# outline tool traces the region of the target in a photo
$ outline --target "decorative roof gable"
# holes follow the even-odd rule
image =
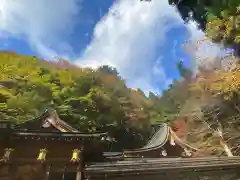
[[[41,131],[58,132],[78,132],[78,130],[72,127],[68,124],[59,118],[58,114],[57,113],[54,109],[47,109],[43,114],[38,117],[31,120],[29,120],[15,126],[14,129],[17,130],[36,131]]]

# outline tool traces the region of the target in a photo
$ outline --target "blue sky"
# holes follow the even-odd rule
[[[116,67],[120,73],[126,80],[129,87],[136,88],[140,88],[146,92],[151,91],[158,93],[169,85],[174,78],[180,78],[174,64],[179,60],[184,60],[186,65],[194,67],[198,65],[197,57],[208,56],[210,55],[215,56],[219,50],[218,46],[209,46],[209,42],[204,42],[200,50],[196,50],[190,54],[186,53],[180,46],[187,40],[195,42],[203,37],[205,34],[198,30],[193,22],[189,24],[185,25],[174,8],[168,5],[167,0],[152,0],[152,2],[140,2],[140,0],[60,0],[50,0],[11,0],[0,0],[0,50],[12,50],[22,54],[31,55],[36,55],[45,59],[53,60],[57,57],[63,57],[81,66],[95,68],[100,65],[107,64]]]

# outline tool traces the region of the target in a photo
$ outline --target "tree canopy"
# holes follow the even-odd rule
[[[240,56],[240,0],[199,0],[195,1],[189,0],[169,0],[169,4],[176,6],[180,13],[183,19],[187,22],[191,19],[196,21],[199,26],[199,28],[206,32],[207,36],[213,41],[218,43],[222,43],[226,46],[235,49],[236,55]]]
[[[239,112],[240,110],[238,101],[240,88],[239,83],[240,75],[238,66],[232,69],[226,71],[218,70],[206,70],[200,66],[198,76],[194,76],[192,71],[187,67],[185,67],[182,61],[178,62],[176,66],[181,76],[180,80],[174,80],[172,84],[167,89],[163,91],[161,96],[155,94],[151,91],[148,97],[139,89],[132,89],[127,87],[124,80],[119,74],[115,68],[107,66],[102,66],[95,70],[76,66],[65,60],[60,60],[55,62],[42,60],[35,57],[19,55],[11,52],[0,52],[0,119],[5,119],[15,124],[34,118],[42,113],[47,108],[52,108],[56,109],[61,119],[71,124],[76,128],[83,132],[108,131],[123,148],[132,148],[140,147],[149,138],[150,132],[150,124],[162,122],[166,121],[170,123],[180,117],[185,117],[187,125],[186,140],[207,152],[215,154],[219,154],[224,153],[222,144],[224,143],[231,147],[234,154],[239,154]],[[216,134],[221,135],[222,134],[221,142]]]
[[[34,118],[42,113],[45,109],[50,107],[56,109],[61,119],[73,125],[81,131],[102,131],[108,129],[110,126],[115,129],[113,136],[117,136],[120,131],[127,136],[131,136],[135,133],[134,137],[137,143],[142,142],[148,137],[151,121],[153,114],[159,114],[154,110],[153,103],[142,91],[129,88],[125,85],[125,81],[120,76],[115,68],[107,66],[102,66],[95,70],[78,67],[65,60],[60,60],[56,62],[41,60],[35,57],[20,55],[10,52],[0,52],[0,80],[1,84],[0,89],[0,119],[6,119],[15,124]],[[129,142],[127,146],[135,143]]]

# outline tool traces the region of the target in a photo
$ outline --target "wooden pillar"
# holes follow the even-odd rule
[[[11,163],[8,167],[8,174],[9,180],[15,180],[17,166],[12,164]]]
[[[62,175],[62,180],[66,179],[65,178],[65,174],[67,171],[67,167],[65,165],[64,168]]]
[[[81,180],[82,178],[82,174],[83,160],[83,148],[81,148],[80,156],[80,160],[78,165],[77,168],[76,176],[76,180]]]
[[[76,176],[76,180],[81,180],[82,179],[82,175],[81,171],[82,169],[81,168],[81,164],[79,164],[77,168]]]
[[[50,173],[51,165],[45,165],[44,170],[45,168],[45,173],[44,180],[48,180],[49,178]]]

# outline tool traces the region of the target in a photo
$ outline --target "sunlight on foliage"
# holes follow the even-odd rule
[[[0,81],[2,84],[0,90],[0,118],[9,120],[13,123],[19,123],[34,118],[50,107],[56,109],[61,119],[73,125],[81,131],[104,131],[110,126],[116,129],[116,133],[123,127],[126,129],[132,129],[136,132],[135,134],[141,133],[143,136],[147,137],[149,131],[151,119],[151,113],[147,110],[151,109],[154,111],[153,103],[144,94],[139,91],[134,91],[126,87],[124,80],[120,77],[116,69],[106,66],[101,67],[97,70],[87,69],[78,67],[65,60],[61,59],[55,62],[49,62],[44,60],[40,60],[34,57],[19,55],[9,52],[0,52]],[[134,135],[125,131],[129,136]],[[134,144],[129,141],[128,144]],[[135,138],[138,139],[137,135]]]

